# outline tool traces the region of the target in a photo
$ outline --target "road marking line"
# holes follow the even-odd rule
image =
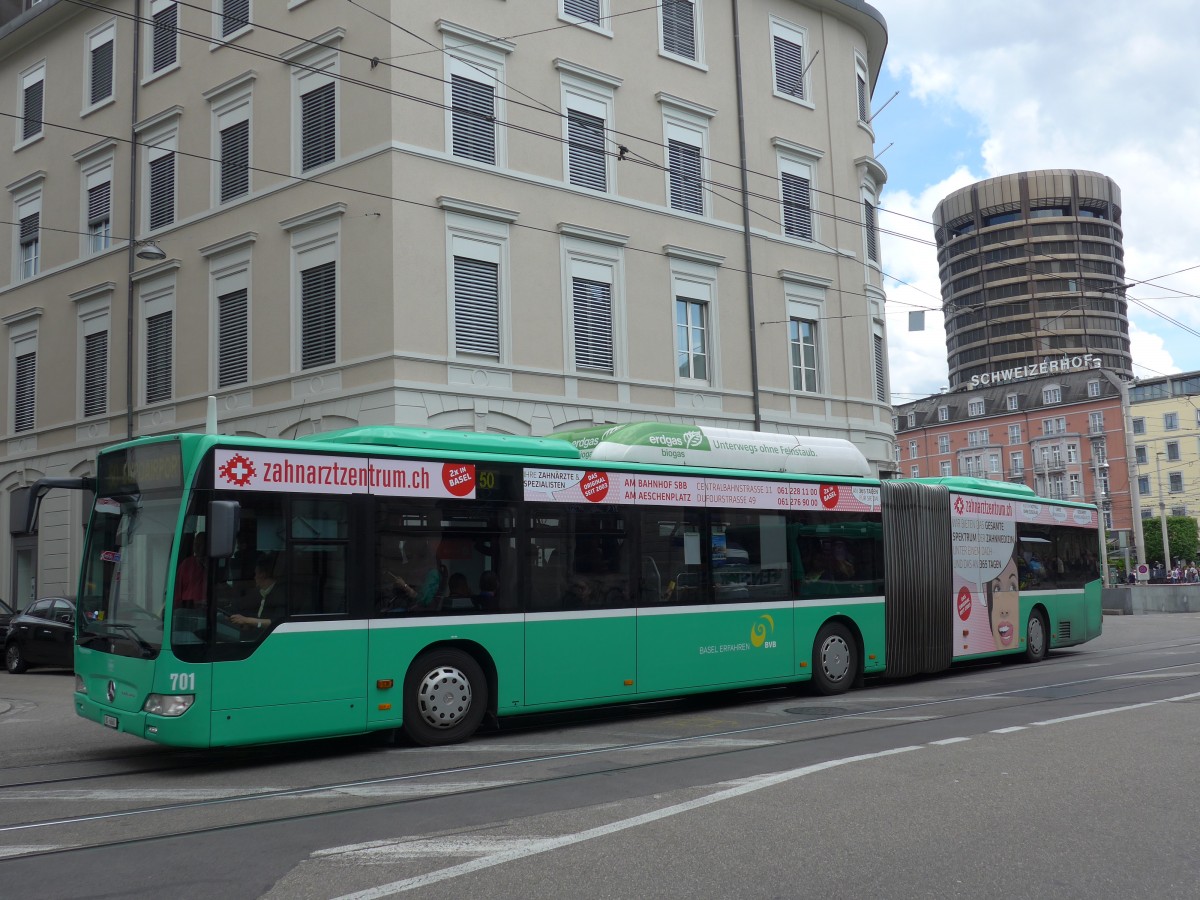
[[[1129,710],[1151,707],[1167,701],[1153,701],[1144,703],[1100,710],[1031,723],[1034,726],[1039,726],[1055,724],[1111,714]]]
[[[1012,726],[999,729],[992,730],[988,733],[999,734],[1007,734],[1025,730],[1027,726]]]
[[[971,739],[968,737],[955,737],[929,742],[930,746],[944,746],[962,742],[966,742]]]
[[[406,891],[430,885],[520,859],[606,836],[738,797],[822,771],[851,763],[877,759],[921,749],[917,746],[909,746],[824,762],[755,778],[744,784],[727,788],[699,798],[580,832],[538,841],[415,877],[400,880],[343,896],[336,900],[376,900]]]
[[[60,849],[63,845],[14,845],[8,846],[0,847],[0,858],[7,858],[37,853],[48,852]]]

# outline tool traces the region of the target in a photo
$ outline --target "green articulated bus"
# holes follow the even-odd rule
[[[965,478],[886,480],[871,479],[865,458],[847,441],[637,422],[537,438],[385,427],[359,427],[290,441],[186,433],[133,440],[100,453],[94,478],[46,480],[34,489],[35,500],[50,487],[87,488],[95,494],[78,588],[74,703],[78,715],[115,729],[173,746],[211,747],[285,741],[401,729],[418,745],[450,744],[468,738],[485,718],[809,680],[823,693],[843,692],[869,675],[899,676],[939,671],[959,660],[1016,653],[1036,662],[1050,649],[1094,639],[1102,629],[1095,508],[1041,499],[1024,486]]]

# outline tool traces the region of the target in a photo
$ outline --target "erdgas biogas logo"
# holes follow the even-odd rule
[[[778,643],[774,640],[768,640],[769,636],[773,635],[774,627],[773,617],[768,614],[763,614],[757,622],[751,627],[750,640],[752,645],[757,648],[775,648]]]
[[[648,443],[655,446],[689,449],[697,449],[703,441],[703,434],[698,430],[690,430],[677,434],[662,433],[650,435],[647,439]]]

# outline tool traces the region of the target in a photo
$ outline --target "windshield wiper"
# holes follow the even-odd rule
[[[142,657],[148,659],[153,658],[156,653],[155,647],[140,636],[135,627],[129,624],[121,623],[105,623],[110,630],[118,629],[122,631],[138,644],[142,652]]]

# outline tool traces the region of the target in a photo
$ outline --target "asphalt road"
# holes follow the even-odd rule
[[[1179,897],[1200,897],[1200,812],[1200,614],[1106,618],[1103,638],[1035,665],[988,664],[925,679],[869,683],[865,689],[832,699],[777,689],[526,720],[457,747],[426,750],[361,739],[206,753],[169,751],[73,718],[69,673],[0,674],[0,896],[11,897],[333,898],[337,897],[674,898]]]

